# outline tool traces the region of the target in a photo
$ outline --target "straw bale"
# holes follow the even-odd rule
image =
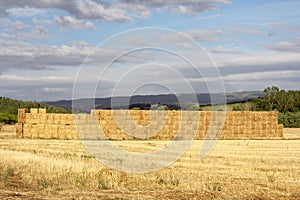
[[[284,128],[282,124],[279,124],[276,130],[276,135],[279,137],[283,137],[283,128]]]
[[[38,113],[42,114],[46,114],[46,108],[39,108],[38,111]]]
[[[63,116],[65,120],[72,121],[74,121],[74,114],[64,114]]]
[[[38,125],[36,124],[37,125],[32,125],[31,130],[30,128],[31,134],[31,138],[33,139],[37,139],[38,137]]]
[[[51,128],[51,125],[49,124],[44,124],[44,139],[52,139],[52,136],[50,132]]]
[[[80,138],[78,133],[73,133],[75,134],[70,134],[70,138],[73,140],[79,140]]]
[[[70,140],[73,138],[73,134],[77,134],[76,130],[75,132],[74,132],[68,129],[62,129],[59,131],[63,133],[60,134],[61,138],[63,135],[65,139]]]
[[[16,137],[21,138],[23,137],[23,124],[21,123],[17,123],[15,124],[16,128]]]
[[[275,129],[271,129],[269,132],[270,136],[275,137],[276,137],[276,130]]]
[[[191,133],[196,133],[196,139],[204,138],[207,132],[209,138],[214,138],[219,134],[218,130],[222,129],[222,133],[221,138],[230,138],[234,139],[243,138],[276,137],[282,137],[283,133],[283,127],[278,124],[278,112],[210,112],[206,111],[202,112],[172,111],[126,111],[120,110],[116,111],[104,110],[92,110],[90,114],[84,114],[76,115],[76,122],[83,127],[84,132],[94,134],[93,137],[97,135],[97,131],[99,131],[99,124],[105,134],[111,139],[133,139],[134,137],[126,134],[122,129],[137,131],[137,128],[142,126],[151,128],[164,126],[162,130],[158,130],[158,135],[151,137],[157,139],[161,138],[166,139],[172,139],[178,132],[179,128],[187,134],[182,138],[189,137]],[[24,121],[23,130],[23,137],[36,138],[50,138],[71,139],[79,139],[74,121],[74,115],[70,114],[46,114],[43,110],[39,110],[40,115],[36,113],[34,109],[32,113],[25,113],[25,110],[20,109],[18,113],[19,123]],[[21,124],[16,124],[17,130],[17,135],[20,135],[22,131],[20,128]],[[147,130],[141,131],[146,134],[150,131]],[[27,124],[34,126],[30,128]]]
[[[39,113],[38,117],[46,122],[47,118],[47,115],[49,114],[45,113]]]
[[[31,114],[38,114],[38,108],[31,108],[30,111]]]
[[[50,131],[49,133],[49,129],[46,128],[49,126],[45,125],[44,136],[43,134],[43,139],[52,139],[52,135]]]
[[[39,138],[43,139],[45,134],[45,124],[37,124],[36,128],[37,126],[38,138]]]
[[[26,121],[26,110],[24,109],[18,109],[18,122],[21,123],[25,123]]]
[[[53,139],[58,139],[59,138],[58,131],[58,127],[60,127],[56,124],[51,124],[49,128],[48,126],[49,130],[48,129],[49,135],[50,133]]]
[[[24,124],[23,131],[23,137],[26,138],[31,138],[31,124]]]

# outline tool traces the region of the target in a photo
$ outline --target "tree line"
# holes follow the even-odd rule
[[[32,108],[46,108],[48,114],[49,113],[71,113],[71,110],[69,109],[62,108],[40,103],[35,101],[22,101],[4,97],[0,97],[0,123],[11,124],[16,123],[17,121],[18,108],[25,108],[27,113],[28,112],[29,112],[31,107]]]
[[[255,105],[255,109],[258,111],[273,111],[275,110],[282,113],[293,112],[293,113],[298,112],[300,112],[300,90],[292,90],[284,91],[286,90],[281,90],[277,87],[273,86],[274,87],[269,87],[265,89],[264,90],[264,97],[260,99],[254,99],[253,102]]]
[[[274,87],[269,87],[264,90],[264,97],[260,99],[256,99],[252,100],[253,104],[254,104],[253,108],[257,111],[278,111],[279,113],[279,123],[284,125],[284,127],[296,128],[300,128],[300,90],[292,90],[284,91],[286,90],[281,90],[277,87],[273,86]]]
[[[279,123],[284,125],[286,127],[294,127],[300,128],[300,90],[281,90],[277,87],[274,86],[264,89],[264,96],[261,98],[257,98],[250,101],[246,103],[241,103],[233,106],[232,111],[241,111],[245,110],[250,111],[279,111]],[[25,108],[27,113],[32,108],[46,108],[47,113],[72,113],[71,109],[68,109],[52,106],[34,101],[24,101],[12,99],[10,98],[0,97],[0,123],[13,123],[17,122],[17,118],[18,108]],[[130,105],[129,109],[138,109],[147,110],[151,109],[151,103],[138,103]],[[179,110],[181,109],[179,105],[164,105],[164,109],[166,108],[172,110]],[[196,110],[198,111],[202,110],[199,105],[190,106],[187,110]]]

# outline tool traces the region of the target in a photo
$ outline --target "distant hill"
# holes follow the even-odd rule
[[[149,95],[140,95],[129,97],[119,97],[97,98],[86,98],[74,100],[74,105],[76,105],[76,110],[82,112],[88,112],[95,107],[97,109],[128,109],[128,105],[139,104],[137,103],[151,104],[172,105],[176,105],[183,109],[187,109],[189,106],[197,104],[202,105],[211,105],[211,99],[213,98],[216,104],[223,104],[225,103],[230,104],[234,103],[245,102],[256,98],[260,98],[264,96],[263,91],[246,91],[244,92],[239,92],[229,93],[225,94],[221,93],[210,94],[206,93],[202,94],[197,94],[197,98],[196,101],[193,94],[182,94],[178,95],[179,100],[180,98],[181,105],[179,105],[179,101],[176,96],[177,95],[171,94]],[[61,101],[43,102],[49,105],[70,109],[72,108],[72,100],[59,100]],[[226,97],[226,102],[223,101],[224,97]]]

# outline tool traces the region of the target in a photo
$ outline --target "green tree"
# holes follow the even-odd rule
[[[203,109],[198,105],[192,105],[188,107],[188,111],[200,111]]]
[[[274,109],[276,106],[276,96],[279,91],[279,88],[274,86],[270,88],[271,87],[269,87],[264,90],[265,97],[264,95],[265,104],[266,108],[265,109],[270,111]]]

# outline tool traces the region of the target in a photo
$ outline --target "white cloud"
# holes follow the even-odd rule
[[[1,70],[18,69],[43,69],[43,68],[55,65],[68,66],[76,66],[80,65],[84,58],[90,50],[89,48],[78,48],[75,46],[68,46],[64,45],[60,46],[39,46],[31,44],[27,42],[15,41],[10,41],[0,40],[0,60],[1,58],[0,68]]]
[[[15,35],[7,33],[0,33],[0,38],[6,38],[10,39],[15,38]]]
[[[13,7],[11,8],[10,8],[6,11],[11,15],[12,15],[16,17],[29,17],[42,15],[46,15],[46,10],[42,9],[32,8],[24,7],[26,8],[19,8]]]
[[[47,93],[53,93],[62,92],[66,92],[70,89],[66,88],[52,88],[47,87],[43,88],[43,91]]]
[[[134,12],[138,12],[141,8],[142,5],[145,9],[142,10],[144,10],[148,9],[147,14],[151,10],[155,10],[160,12],[164,10],[170,11],[183,14],[190,14],[194,15],[203,12],[207,10],[214,10],[218,9],[218,5],[221,4],[229,4],[232,2],[228,0],[195,0],[174,0],[176,1],[168,0],[163,1],[161,0],[146,1],[142,0],[119,0],[118,2],[121,4],[126,4],[128,8]]]
[[[223,76],[223,80],[226,81],[248,81],[253,80],[251,81],[260,80],[269,80],[273,79],[277,80],[287,78],[285,79],[289,79],[292,77],[299,77],[300,75],[300,71],[264,71],[266,72],[262,72],[244,73],[231,75]]]
[[[85,0],[42,0],[38,1],[34,0],[21,0],[23,1],[13,0],[8,1],[6,0],[0,0],[0,15],[4,16],[9,13],[13,15],[20,16],[28,16],[29,11],[35,11],[31,13],[38,14],[40,10],[47,9],[56,9],[64,11],[75,16],[79,18],[92,19],[101,19],[107,21],[127,22],[132,19],[127,15],[127,11],[115,8],[113,4],[103,3],[101,1]]]
[[[270,50],[282,52],[300,52],[300,40],[292,42],[284,41],[273,44],[270,44],[268,47]]]
[[[181,48],[184,48],[189,49],[193,47],[192,45],[186,42],[177,42],[176,45]]]
[[[218,36],[219,37],[227,34],[224,31],[220,30],[199,30],[195,29],[193,30],[185,31],[184,33],[193,38],[194,40],[199,41],[216,41]]]
[[[32,30],[31,32],[27,33],[26,32],[15,34],[20,38],[18,39],[24,40],[22,39],[29,40],[43,40],[48,38],[52,36],[48,35],[48,31],[44,26],[40,25],[36,25]]]
[[[230,48],[223,46],[218,46],[216,47],[212,49],[211,48],[211,53],[218,54],[239,54],[243,53],[240,49],[236,47],[234,48]]]
[[[32,25],[26,24],[22,22],[17,20],[18,21],[13,21],[8,19],[2,18],[4,19],[0,19],[0,22],[3,27],[6,27],[15,29],[20,31],[21,30],[32,28]]]
[[[4,33],[0,33],[0,37],[5,38],[12,38],[20,40],[42,40],[47,39],[51,37],[48,33],[48,32],[47,28],[40,24],[32,25],[23,23],[23,22],[16,20],[18,21],[14,21],[7,19],[0,19],[0,22],[2,26],[6,28],[5,30],[4,28]]]
[[[117,47],[113,49],[109,48],[95,48],[87,43],[82,41],[81,42],[77,42],[72,45],[51,46],[39,45],[35,45],[28,42],[14,41],[8,41],[0,39],[0,71],[6,71],[10,69],[27,69],[42,70],[42,69],[60,66],[60,67],[69,66],[75,67],[81,65],[84,60],[86,64],[95,64],[97,65],[110,62],[115,59],[116,55],[120,55],[124,50]],[[148,57],[140,52],[140,53],[127,56],[123,58],[118,59],[115,63],[131,62],[140,61],[140,58],[142,55],[144,60]],[[92,55],[88,54],[90,54],[93,49]],[[90,57],[86,58],[87,54]]]
[[[71,12],[71,13],[80,18],[99,19],[101,19],[107,21],[126,22],[131,20],[126,11],[121,9],[115,8],[113,6],[99,2],[92,1],[88,0],[80,0],[78,1],[77,2],[77,7],[75,12]]]
[[[5,75],[0,75],[0,80],[3,81],[35,81],[55,81],[53,82],[60,81],[69,81],[70,79],[69,77],[47,76],[39,77],[25,76],[21,76],[13,74],[3,74]]]
[[[241,33],[246,35],[257,36],[268,36],[268,34],[262,31],[257,29],[241,28],[233,28],[229,30],[234,34],[237,33]]]
[[[258,51],[254,52],[253,50],[253,52],[246,54],[247,53],[240,55],[234,55],[226,57],[223,57],[223,58],[219,60],[219,65],[222,66],[252,66],[254,71],[263,65],[285,66],[290,63],[300,63],[300,54],[298,53],[292,53],[286,54],[280,53],[276,53],[269,51]]]
[[[86,0],[42,0],[38,1],[34,0],[24,0],[20,1],[16,0],[0,0],[0,17],[10,14],[16,16],[32,16],[42,14],[44,14],[44,9],[56,9],[64,11],[74,16],[79,19],[98,19],[106,21],[121,22],[127,22],[132,20],[132,18],[142,18],[149,17],[154,12],[172,11],[177,13],[186,14],[197,14],[207,10],[213,10],[218,9],[218,4],[229,4],[232,2],[228,0],[203,0],[199,1],[193,0],[178,0],[174,1],[168,0],[164,1],[160,0],[149,1],[137,0],[117,0],[112,3],[106,1]]]
[[[152,15],[150,14],[152,14],[150,9],[146,6],[141,4],[129,4],[123,3],[125,4],[120,4],[116,5],[116,7],[121,9],[128,10],[132,11],[132,16],[138,18],[146,18],[148,17]]]
[[[160,35],[161,40],[160,42],[172,41],[177,43],[181,43],[186,40],[186,35],[188,37],[189,37],[199,42],[213,42],[217,41],[221,38],[227,34],[224,31],[216,29],[217,30],[205,30],[197,29],[193,29],[191,30],[183,31],[183,32],[179,32],[179,34],[167,34],[169,35],[163,34]],[[182,35],[180,33],[184,34]],[[184,35],[185,35],[185,37],[183,36]],[[183,39],[184,38],[185,38],[185,40]]]
[[[88,21],[87,21],[76,19],[70,16],[55,16],[55,23],[59,25],[61,27],[65,27],[73,29],[82,29],[86,28],[90,29],[94,29],[96,28],[94,24],[92,22]]]
[[[290,24],[282,23],[272,22],[268,22],[266,25],[267,27],[272,28],[281,29],[283,31],[295,31],[299,32],[300,30],[300,25],[298,24]]]

